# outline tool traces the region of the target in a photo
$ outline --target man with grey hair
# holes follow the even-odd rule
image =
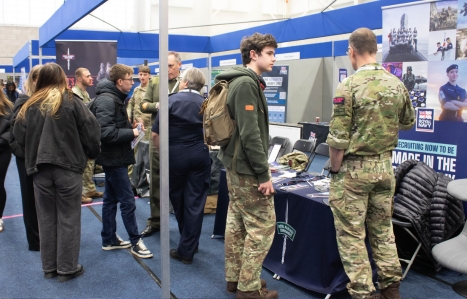
[[[160,169],[159,154],[152,144],[150,147],[150,162],[151,166],[150,177],[150,204],[151,214],[147,221],[147,227],[140,233],[143,238],[151,235],[156,232],[160,231]],[[145,95],[140,105],[142,113],[151,113],[151,124],[154,124],[159,108],[159,76],[154,76],[149,82]],[[169,51],[168,56],[168,74],[169,84],[168,93],[174,93],[179,91],[179,84],[181,77],[180,69],[182,64],[180,56],[177,52]]]

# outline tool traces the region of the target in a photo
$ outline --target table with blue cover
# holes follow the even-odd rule
[[[324,294],[334,294],[345,291],[348,280],[343,268],[338,251],[333,217],[330,207],[326,205],[321,197],[311,198],[306,194],[318,193],[311,186],[289,192],[280,190],[275,183],[276,193],[274,197],[277,225],[276,233],[270,250],[264,262],[263,266],[283,278],[301,287]],[[215,223],[213,235],[224,236],[225,224],[229,200],[224,169],[221,174]],[[376,270],[372,261],[373,271],[373,280],[376,281]],[[293,237],[293,240],[287,236]]]

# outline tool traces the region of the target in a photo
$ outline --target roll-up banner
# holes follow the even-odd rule
[[[464,138],[467,126],[464,121],[467,117],[467,85],[467,4],[463,1],[440,1],[436,2],[417,2],[401,5],[383,7],[383,66],[390,72],[401,79],[408,90],[412,103],[416,110],[416,125],[411,131],[400,131],[398,145],[393,154],[393,165],[397,166],[405,160],[412,159],[423,161],[437,172],[441,172],[454,179],[467,178],[467,138]]]
[[[95,87],[98,82],[105,78],[108,79],[110,67],[117,62],[117,41],[72,41],[56,40],[56,62],[63,68],[68,79],[68,84],[71,89],[75,84],[75,71],[79,68],[85,68],[89,70],[93,79],[93,86],[88,87],[87,90],[91,98],[95,98]]]

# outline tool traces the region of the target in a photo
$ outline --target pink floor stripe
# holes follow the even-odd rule
[[[23,214],[16,214],[18,215],[4,216],[3,215],[2,219],[7,219],[14,218],[23,217]],[[82,204],[82,206],[86,206],[99,205],[104,204],[101,202],[94,202],[96,203]]]

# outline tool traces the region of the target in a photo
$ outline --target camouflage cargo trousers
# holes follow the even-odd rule
[[[235,173],[227,169],[227,178],[230,200],[228,210],[225,234],[225,265],[226,281],[231,282],[238,282],[238,289],[242,291],[255,291],[261,289],[260,276],[263,262],[272,244],[275,232],[276,217],[274,207],[274,198],[272,195],[267,197],[258,191],[258,184],[257,179],[253,176]]]
[[[95,160],[91,159],[88,159],[88,160],[83,173],[83,178],[82,185],[83,183],[82,194],[89,192],[91,192],[96,191],[96,187],[94,182],[92,178],[93,178],[94,170]]]
[[[338,248],[345,271],[350,280],[347,287],[352,298],[364,298],[370,295],[375,290],[372,280],[372,272],[365,243],[365,221],[367,227],[374,260],[377,266],[378,278],[378,288],[383,289],[393,283],[400,281],[402,274],[397,252],[391,219],[393,211],[393,199],[395,188],[395,181],[393,172],[390,151],[383,154],[365,157],[359,156],[345,157],[338,174],[332,175],[330,190],[330,204],[334,218]]]

